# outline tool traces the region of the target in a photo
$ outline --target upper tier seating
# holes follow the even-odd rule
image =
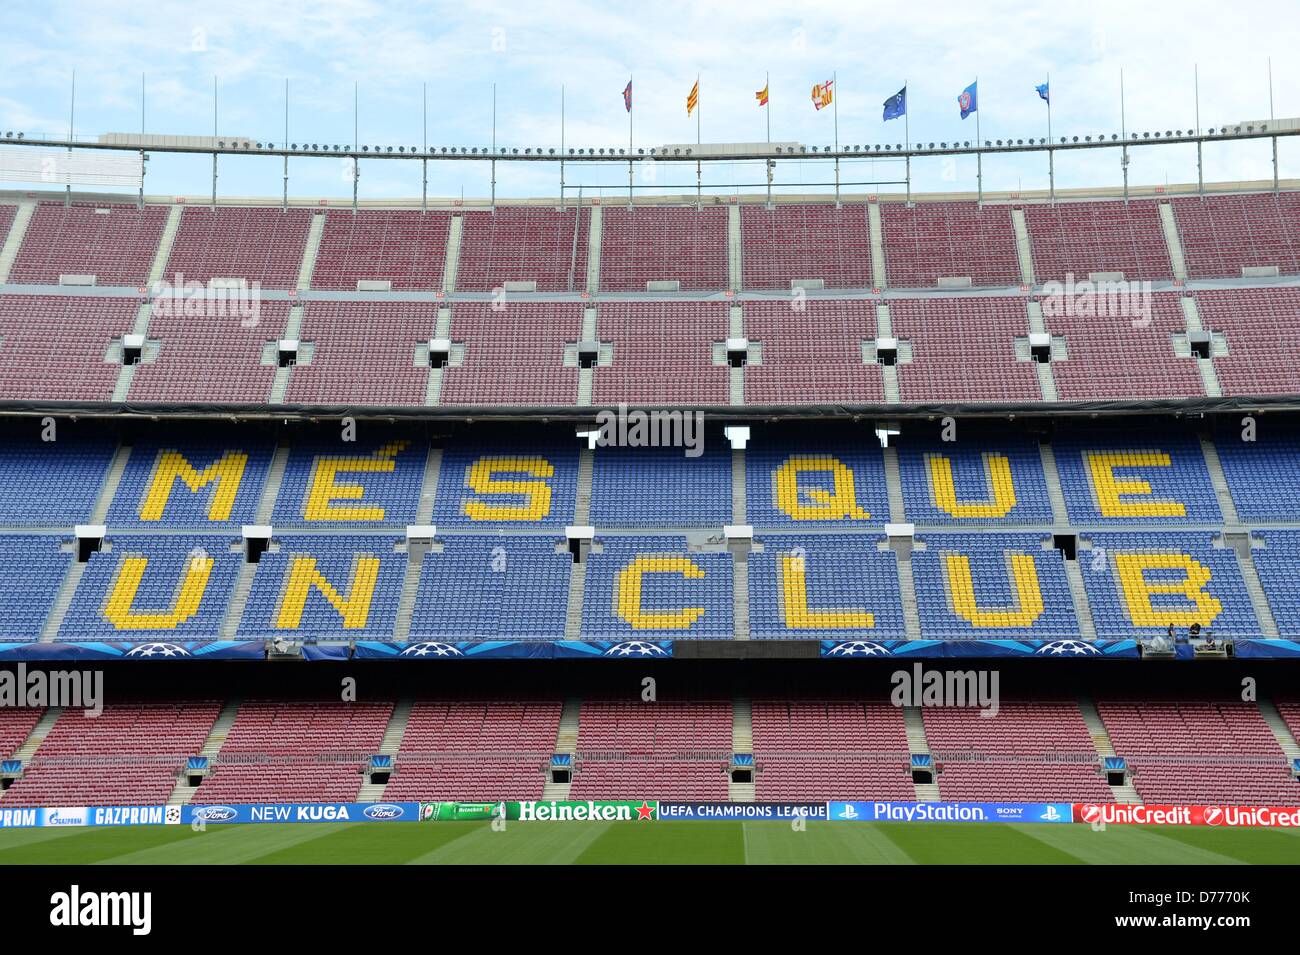
[[[1194,279],[1229,277],[1241,277],[1243,268],[1276,266],[1281,274],[1300,274],[1300,245],[1294,237],[1300,228],[1300,205],[1295,194],[1285,193],[1278,195],[1265,194],[1208,196],[1193,198],[1176,198],[1172,201],[1189,277]]]
[[[266,289],[296,289],[313,214],[311,210],[297,209],[186,206],[166,268],[168,281],[198,282],[205,285],[213,278],[243,280],[250,286],[257,284]]]
[[[829,203],[778,205],[771,209],[752,205],[741,206],[743,289],[791,289],[792,280],[823,280],[825,288],[868,288],[872,286],[870,235],[865,204],[846,205],[838,209]]]
[[[0,295],[0,399],[40,399],[110,401],[122,366],[108,357],[112,343],[131,332],[141,300],[133,298],[98,298],[62,296]]]
[[[968,202],[921,202],[909,207],[900,203],[891,202],[880,204],[888,285],[894,288],[934,288],[941,277],[969,277],[973,286],[1018,286],[1021,282],[1010,206],[980,205]]]
[[[726,208],[710,206],[704,208],[639,206],[631,210],[618,206],[607,206],[603,209],[600,289],[606,291],[646,291],[646,283],[653,281],[678,281],[682,290],[722,289],[728,286],[728,212]]]
[[[505,282],[535,282],[537,291],[581,291],[586,286],[586,263],[590,209],[502,206],[491,212],[474,211],[462,213],[463,229],[455,288],[462,291],[487,291],[504,287]]]
[[[326,213],[326,220],[312,278],[312,288],[354,291],[359,281],[389,281],[393,290],[441,289],[451,214],[443,211],[418,212],[407,210],[332,210]]]
[[[75,203],[66,207],[60,202],[37,203],[9,277],[11,283],[57,285],[61,275],[95,275],[99,286],[127,286],[139,288],[146,285],[169,212],[166,206],[147,205],[142,209],[124,204]]]
[[[1039,284],[1051,281],[1064,282],[1072,274],[1076,282],[1087,280],[1091,273],[1122,272],[1126,281],[1169,280],[1172,276],[1172,268],[1161,227],[1157,202],[1149,200],[1134,200],[1127,202],[1115,201],[1060,202],[1053,205],[1029,204],[1024,208],[1032,248],[1035,278]]]

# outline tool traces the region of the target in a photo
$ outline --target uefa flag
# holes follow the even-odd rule
[[[814,85],[811,96],[815,109],[818,110],[832,104],[833,100],[833,89],[832,91],[833,80],[818,85]]]
[[[699,95],[699,83],[698,78],[688,96],[686,106],[689,117],[698,105]]]
[[[769,99],[769,85],[766,85],[762,90],[755,93],[756,98],[759,106],[767,106]]]
[[[884,102],[883,109],[883,121],[888,121],[897,117],[906,115],[906,87],[905,87]]]
[[[1049,84],[1045,82],[1045,83],[1036,86],[1035,89],[1041,99],[1048,103],[1050,106],[1050,95]]]
[[[625,103],[625,110],[630,113],[632,106],[632,81],[630,80],[623,92],[623,96]]]

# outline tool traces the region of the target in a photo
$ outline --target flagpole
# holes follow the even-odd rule
[[[1051,204],[1055,203],[1054,178],[1054,157],[1052,146],[1051,98],[1050,85],[1050,72],[1047,72],[1047,116],[1049,171],[1049,197]]]
[[[1273,184],[1273,190],[1276,194],[1279,190],[1278,147],[1278,140],[1275,132],[1272,138]],[[1272,80],[1271,57],[1268,57],[1268,70],[1270,117],[1270,125],[1273,125],[1274,117],[1273,80]]]
[[[979,205],[982,205],[982,151],[977,151],[977,200]],[[978,103],[978,75],[975,81],[976,98],[975,107],[977,122],[977,147],[982,150],[982,139],[980,131],[980,109]]]
[[[907,92],[908,82],[905,78],[904,93],[905,145],[905,174],[906,204],[910,207],[911,203],[910,192],[910,118],[907,100]]]
[[[629,191],[628,196],[628,209],[632,210],[633,204],[633,114],[635,102],[635,93],[633,85],[633,76],[630,75],[628,87],[631,97],[628,102],[629,133],[628,160]]]
[[[75,67],[72,72],[70,98],[70,113],[68,143],[68,153],[70,158],[73,150],[73,144],[75,132],[75,106],[76,84],[76,72]],[[65,207],[71,207],[71,175],[69,177],[65,190]],[[214,165],[215,163],[215,152],[214,154]]]
[[[565,155],[565,88],[562,83],[561,94],[561,129],[560,172],[560,209],[563,213],[566,204],[564,171]],[[580,216],[580,209],[577,214]]]
[[[1129,159],[1127,145],[1126,123],[1124,89],[1124,81],[1123,70],[1121,67],[1120,74],[1121,112],[1121,138],[1123,143],[1121,161],[1123,184],[1123,198],[1126,208],[1128,203],[1128,171]]]
[[[1204,196],[1203,181],[1202,148],[1203,144],[1200,139],[1201,127],[1199,115],[1199,65],[1194,63],[1194,95],[1197,143],[1198,189],[1198,196]]]
[[[427,212],[427,85],[427,81],[422,84],[422,150],[423,154],[422,159],[422,202],[421,206],[422,214]]]
[[[496,178],[495,174],[497,149],[496,146],[496,84],[493,82],[492,91],[492,141],[491,178],[491,211],[495,214],[495,200]]]
[[[831,83],[831,90],[833,110],[833,118],[835,149],[835,199],[836,209],[840,208],[840,165],[838,135],[838,96],[837,71],[833,71],[833,77]]]
[[[769,211],[772,207],[772,187],[774,164],[770,154],[771,137],[770,132],[770,71],[765,73],[765,90],[767,102],[763,104],[765,110],[766,126],[766,135],[769,155],[765,160],[765,174],[767,195],[766,200],[766,205]]]
[[[284,129],[285,137],[283,145],[285,152],[283,163],[283,186],[282,211],[287,211],[287,195],[289,176],[288,152],[289,120],[289,80],[286,76],[285,83],[285,112]]]
[[[702,209],[702,166],[700,160],[698,151],[702,142],[701,135],[701,117],[702,111],[700,101],[702,98],[699,94],[699,75],[697,72],[697,80],[696,84],[697,96],[696,104],[697,126],[697,210]]]

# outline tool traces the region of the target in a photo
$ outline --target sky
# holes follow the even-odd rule
[[[844,0],[817,3],[535,0],[531,3],[335,0],[120,3],[116,0],[0,0],[0,130],[67,137],[71,118],[77,137],[140,131],[142,76],[146,129],[153,134],[212,135],[215,76],[217,134],[284,143],[285,83],[289,86],[289,142],[352,143],[356,95],[360,144],[422,146],[426,87],[428,145],[490,146],[494,84],[498,146],[560,148],[563,89],[565,147],[627,148],[629,129],[621,91],[634,82],[633,144],[643,149],[696,140],[696,118],[686,116],[685,96],[700,76],[700,134],[704,142],[762,141],[767,118],[753,95],[770,80],[771,139],[826,147],[834,143],[834,110],[812,108],[811,87],[835,76],[840,144],[902,143],[904,121],[882,122],[882,102],[906,83],[911,141],[975,140],[975,116],[960,120],[956,96],[978,77],[981,138],[1047,136],[1047,107],[1033,89],[1050,76],[1053,137],[1110,134],[1120,130],[1120,75],[1128,131],[1187,129],[1197,124],[1193,73],[1199,73],[1200,127],[1269,117],[1269,60],[1276,117],[1300,117],[1300,24],[1281,3],[1240,0],[1235,4],[1120,0],[889,4]],[[144,189],[151,195],[207,195],[212,187],[210,158],[151,155]],[[1196,148],[1185,145],[1131,150],[1130,181],[1133,185],[1196,182]],[[280,196],[283,161],[268,157],[232,157],[220,161],[220,196]],[[1272,178],[1271,146],[1258,142],[1206,147],[1206,182]],[[291,159],[289,195],[302,198],[351,197],[351,168],[341,159]],[[1113,186],[1121,182],[1120,151],[1114,148],[1057,156],[1057,188]],[[419,162],[361,161],[360,198],[419,197]],[[485,197],[491,188],[488,164],[432,162],[428,169],[430,197]],[[987,191],[1046,189],[1047,158],[998,156],[982,163]],[[559,168],[543,164],[497,163],[497,197],[557,197]],[[915,160],[912,191],[974,191],[974,158]],[[569,194],[626,196],[627,164],[565,167]],[[840,176],[848,193],[900,192],[901,162],[844,162]],[[729,163],[705,166],[705,190],[714,193],[761,191],[762,165]],[[829,163],[779,162],[775,179],[788,191],[830,191]],[[662,164],[636,178],[641,192],[694,192],[694,168]],[[1280,175],[1300,177],[1300,143],[1281,141]],[[75,115],[70,117],[73,71],[76,75]]]

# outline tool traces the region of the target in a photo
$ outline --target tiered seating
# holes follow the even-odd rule
[[[648,281],[678,281],[682,290],[722,289],[728,286],[728,210],[723,207],[710,206],[705,208],[640,206],[630,210],[620,206],[608,206],[603,210],[601,244],[601,289],[607,291],[645,291]]]
[[[1295,805],[1300,795],[1300,785],[1290,775],[1284,756],[1254,703],[1234,701],[1156,701],[1136,699],[1100,699],[1097,706],[1117,754],[1125,757],[1133,773],[1132,782],[1145,803],[1203,803],[1233,805]]]
[[[112,535],[105,540],[109,546],[91,555],[58,633],[61,641],[106,640],[217,639],[243,558],[238,538],[197,535],[169,536],[145,535]]]
[[[1281,274],[1300,273],[1300,245],[1293,237],[1300,222],[1300,204],[1294,194],[1225,195],[1172,199],[1189,278],[1240,277],[1242,268],[1276,266]]]
[[[1293,693],[1277,694],[1273,699],[1276,709],[1294,738],[1300,741],[1300,696]]]
[[[1177,294],[1134,295],[1126,301],[1123,297],[1096,297],[1094,315],[1082,296],[1065,296],[1060,302],[1043,300],[1045,324],[1051,335],[1064,337],[1068,357],[1064,361],[1053,360],[1051,367],[1061,401],[1113,398],[1170,398],[1201,397],[1206,393],[1194,358],[1177,358],[1172,337],[1187,331]]]
[[[5,204],[0,204],[0,236],[7,236],[17,213],[17,206]]]
[[[882,227],[888,284],[895,288],[933,288],[941,277],[969,277],[973,286],[1018,286],[1021,280],[1010,206],[980,205],[968,202],[921,202],[911,206],[892,202],[881,204]]]
[[[428,450],[424,441],[413,441],[403,433],[377,437],[372,426],[361,423],[362,439],[354,443],[302,443],[292,446],[274,511],[274,525],[349,527],[387,525],[402,526],[413,523],[420,496]]]
[[[851,432],[852,438],[846,441],[844,432],[822,431],[806,424],[797,426],[766,426],[753,432],[746,453],[746,488],[748,520],[756,528],[832,525],[843,528],[863,529],[883,526],[888,520],[889,510],[883,457],[875,435],[865,428]]]
[[[105,359],[112,341],[131,331],[140,302],[133,298],[9,295],[0,297],[0,399],[110,400],[122,366]]]
[[[2,707],[0,711],[0,759],[11,758],[35,728],[43,712],[41,708],[17,707]]]
[[[436,302],[375,303],[345,302],[313,302],[306,308],[301,334],[302,341],[316,343],[310,364],[296,364],[289,378],[286,400],[291,403],[320,404],[424,405],[429,369],[414,362],[416,345],[434,337],[437,315]]]
[[[86,806],[161,805],[168,800],[187,757],[199,753],[221,710],[220,702],[190,702],[125,702],[106,705],[102,713],[94,717],[73,708],[63,711],[19,778],[0,800],[5,809],[22,806]]]
[[[1132,426],[1108,427],[1103,425],[1081,430],[1063,431],[1052,442],[1070,520],[1083,527],[1093,524],[1221,524],[1222,518],[1204,457],[1196,439],[1174,426],[1158,430]]]
[[[280,338],[288,317],[289,303],[257,300],[255,318],[242,317],[229,302],[225,314],[217,317],[184,315],[182,303],[172,304],[170,312],[160,313],[156,304],[149,325],[148,338],[160,342],[156,362],[138,364],[128,395],[132,401],[225,402],[263,404],[269,401],[276,366],[262,363],[263,345]]]
[[[1032,362],[1016,360],[1015,339],[1028,337],[1028,319],[1023,300],[1006,297],[899,299],[889,301],[894,336],[912,342],[912,361],[898,366],[900,396],[902,401],[1039,401],[1042,395]]]
[[[988,638],[1075,639],[1079,631],[1061,552],[1044,548],[1045,539],[1039,534],[968,534],[926,534],[917,536],[925,549],[914,551],[911,558],[922,631],[927,638],[940,639]]]
[[[897,451],[907,519],[919,524],[956,524],[968,526],[1007,524],[1051,524],[1053,519],[1038,443],[1001,434],[996,436],[972,430],[960,430],[955,442],[915,440],[905,435]]]
[[[1002,698],[996,715],[972,706],[921,707],[930,752],[941,770],[936,778],[944,800],[1052,802],[1057,801],[1112,801],[1114,796],[1099,771],[1099,758],[1077,703],[1072,700],[1013,700]]]
[[[625,403],[635,407],[698,405],[724,405],[729,403],[729,368],[713,364],[713,344],[727,339],[729,327],[727,306],[718,303],[618,302],[600,306],[598,324],[600,340],[614,343],[613,364],[609,367],[597,367],[594,377],[594,402],[606,405]]]
[[[696,439],[703,444],[702,453],[695,457],[687,456],[685,447],[597,447],[594,457],[591,520],[596,527],[643,527],[656,528],[711,527],[719,530],[732,519],[732,452],[720,433],[711,434],[706,438],[702,424],[696,430]]]
[[[605,536],[596,538],[601,551],[589,554],[585,588],[582,634],[585,639],[623,641],[665,640],[689,638],[730,639],[733,633],[732,557],[729,553],[691,551],[682,537],[623,537]]]
[[[558,701],[417,701],[413,706],[396,761],[396,771],[385,790],[385,800],[459,799],[496,801],[534,799],[540,797],[545,780],[544,772],[555,744],[562,707]]]
[[[1196,297],[1203,328],[1224,334],[1227,340],[1228,354],[1214,359],[1213,363],[1223,394],[1229,396],[1294,394],[1298,389],[1295,379],[1295,369],[1300,366],[1300,289],[1290,288],[1197,291]]]
[[[1103,550],[1101,557],[1082,552],[1080,556],[1089,602],[1099,637],[1115,639],[1163,635],[1170,622],[1181,631],[1196,621],[1222,639],[1231,637],[1256,638],[1261,634],[1233,550],[1214,547],[1212,533],[1166,532],[1091,534],[1092,551]]]
[[[420,212],[409,210],[360,210],[356,212],[335,210],[328,212],[312,277],[312,286],[318,289],[355,290],[359,280],[388,280],[393,290],[438,289],[442,287],[446,247],[452,215],[447,212]]]
[[[452,310],[451,339],[465,344],[464,364],[446,369],[440,400],[443,404],[485,405],[496,404],[541,405],[572,405],[577,399],[578,368],[565,366],[565,345],[581,338],[583,308],[577,304],[525,303],[509,296],[501,306],[476,303],[457,303]]]
[[[278,549],[262,555],[238,632],[242,637],[341,640],[391,640],[406,567],[406,554],[394,552],[399,539],[391,536],[305,536],[278,538]],[[334,593],[322,589],[314,574],[322,576]]]
[[[791,290],[791,280],[822,279],[826,288],[872,288],[871,247],[866,205],[856,204],[837,208],[830,203],[778,205],[771,209],[755,205],[741,206],[741,220],[743,288]]]
[[[84,522],[89,518],[115,450],[115,443],[102,437],[78,438],[64,432],[60,440],[46,442],[34,439],[38,429],[32,428],[21,435],[6,432],[0,442],[0,525],[44,525],[67,526]],[[61,422],[60,427],[67,429],[74,427],[70,422]]]
[[[753,743],[756,767],[756,797],[759,801],[853,799],[891,799],[911,801],[916,797],[909,770],[909,749],[901,709],[885,703],[854,700],[755,700],[752,704]]]
[[[728,778],[725,770],[731,751],[732,709],[730,702],[664,700],[648,703],[637,700],[584,700],[581,707],[576,765],[570,797],[577,799],[597,798],[610,799],[672,798],[725,801],[728,797]]]
[[[214,772],[203,781],[192,800],[196,804],[264,802],[352,802],[357,798],[363,779],[361,774],[371,755],[377,752],[393,710],[392,701],[346,703],[257,701],[244,701],[214,763]]]
[[[1169,280],[1173,274],[1161,226],[1157,202],[1149,200],[1134,200],[1129,202],[1113,201],[1063,202],[1052,205],[1032,204],[1024,206],[1032,250],[1035,276],[1039,284],[1051,281],[1065,282],[1071,273],[1077,282],[1086,280],[1091,272],[1122,272],[1126,280]]]
[[[522,437],[490,442],[456,441],[443,450],[433,517],[438,526],[489,529],[521,526],[559,528],[573,523],[578,483],[579,451],[576,439],[541,440]]]
[[[782,404],[847,402],[881,404],[885,399],[881,367],[874,363],[864,365],[863,343],[876,339],[877,327],[873,305],[862,301],[793,300],[778,302],[745,302],[745,330],[749,339],[762,345],[762,362],[748,364],[745,370],[746,402],[753,404]]]
[[[204,427],[202,440],[196,440],[179,429],[170,434],[162,427],[151,429],[151,440],[133,440],[130,453],[108,512],[107,523],[116,528],[121,526],[213,528],[238,529],[241,525],[255,523],[257,506],[264,489],[273,451],[272,444],[235,429],[223,434],[219,426]]]
[[[10,273],[9,282],[16,284],[58,284],[60,275],[97,275],[97,285],[142,287],[146,283],[169,212],[165,206],[145,206],[142,210],[127,204],[74,203],[66,208],[61,202],[42,202],[37,205]]]
[[[1252,550],[1251,556],[1270,609],[1275,619],[1281,636],[1293,639],[1300,638],[1300,535],[1293,531],[1265,531],[1254,534],[1265,546]]]
[[[896,558],[892,551],[880,549],[885,537],[875,533],[848,535],[765,535],[759,540],[763,548],[748,555],[751,638],[860,640],[901,639],[904,631]]]
[[[1260,427],[1251,442],[1243,442],[1241,426],[1236,422],[1228,422],[1215,436],[1215,445],[1232,498],[1240,519],[1247,522],[1291,522],[1300,511],[1300,488],[1296,487],[1295,476],[1300,469],[1300,436],[1290,431],[1267,427]]]
[[[168,281],[197,281],[206,285],[211,278],[246,280],[250,286],[257,282],[265,289],[291,289],[296,287],[313,214],[312,210],[294,209],[189,206],[185,208],[167,266]]]
[[[511,281],[535,281],[538,291],[580,291],[585,288],[590,209],[567,208],[562,212],[552,207],[500,206],[493,212],[467,212],[462,215],[463,227],[455,288],[462,291],[485,291],[500,287]]]
[[[441,550],[427,553],[422,564],[410,635],[412,640],[458,641],[462,640],[529,639],[561,640],[564,636],[569,583],[572,571],[572,557],[559,537],[448,537],[440,542]]]

